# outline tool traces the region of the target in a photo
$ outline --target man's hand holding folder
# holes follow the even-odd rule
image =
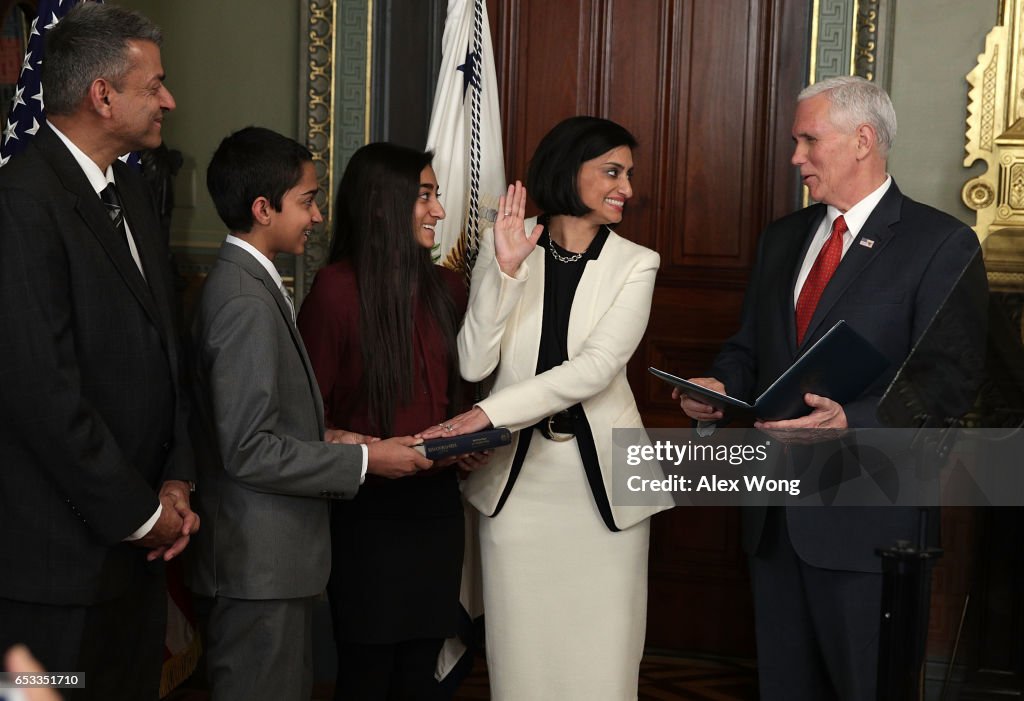
[[[679,387],[674,387],[671,395],[674,400],[680,401],[680,405],[686,415],[695,420],[709,422],[720,421],[723,417],[723,411],[707,403],[704,398],[694,394],[687,393]],[[690,378],[689,382],[703,386],[722,395],[726,394],[724,384],[714,378],[700,377],[698,378]]]
[[[847,429],[848,423],[843,404],[857,398],[877,380],[889,365],[889,361],[869,342],[843,321],[839,321],[808,349],[752,403],[728,396],[724,384],[715,377],[704,377],[685,380],[655,368],[649,368],[650,373],[674,385],[673,397],[689,417],[699,421],[712,422],[721,420],[726,412],[740,411],[756,418],[754,426],[788,442],[808,442],[834,437],[835,431]],[[824,438],[818,438],[823,430],[828,435]]]
[[[803,400],[811,409],[810,413],[799,418],[773,421],[763,421],[759,419],[754,422],[754,427],[785,443],[813,443],[825,440],[833,440],[836,436],[836,431],[848,428],[846,416],[842,406],[828,398],[811,393],[806,393]],[[715,422],[721,420],[724,415],[722,410],[706,403],[705,398],[695,394],[689,394],[683,389],[676,387],[672,393],[673,399],[680,401],[680,405],[686,415],[698,421],[707,422]],[[715,378],[689,378],[689,382],[700,385],[725,396],[725,386]]]
[[[847,417],[842,406],[829,398],[807,392],[804,396],[805,403],[812,408],[812,412],[800,418],[771,421],[755,421],[754,427],[786,442],[815,442],[822,440],[835,438],[835,431],[848,428]]]

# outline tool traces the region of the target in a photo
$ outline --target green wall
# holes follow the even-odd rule
[[[164,122],[165,144],[184,153],[184,165],[176,181],[176,206],[172,226],[172,245],[178,249],[207,249],[219,246],[226,232],[205,190],[205,168],[219,141],[231,131],[250,125],[264,126],[294,137],[298,137],[298,102],[300,0],[119,0],[120,4],[138,10],[160,25],[165,33],[162,53],[167,85],[177,101],[177,108]]]
[[[984,51],[986,36],[998,19],[998,0],[897,0],[894,31],[891,93],[899,123],[896,144],[890,156],[890,170],[903,192],[913,198],[936,207],[973,226],[976,215],[961,202],[960,189],[973,172],[964,168],[967,92],[966,76],[976,65],[978,55]]]

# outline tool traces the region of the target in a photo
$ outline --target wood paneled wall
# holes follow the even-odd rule
[[[809,3],[785,0],[488,0],[501,92],[508,178],[524,178],[530,156],[543,134],[562,118],[587,113],[615,120],[630,129],[641,143],[635,154],[634,197],[617,232],[660,252],[662,259],[648,332],[629,368],[630,379],[647,426],[681,426],[688,423],[664,386],[645,371],[652,364],[686,376],[703,373],[723,340],[735,330],[759,231],[770,220],[792,210],[797,202],[795,177],[789,164],[789,132],[796,95],[805,80]],[[739,521],[736,509],[677,509],[656,518],[652,547],[648,645],[654,647],[753,656],[752,616],[744,559],[739,548]]]

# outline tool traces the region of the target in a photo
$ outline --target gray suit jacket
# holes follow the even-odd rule
[[[316,379],[284,298],[269,274],[250,253],[226,242],[203,290],[193,329],[199,429],[197,433],[200,470],[196,502],[204,524],[194,545],[189,585],[199,595],[252,599],[296,598],[315,595],[324,589],[330,569],[329,498],[352,498],[358,489],[362,460],[362,447],[324,443],[323,405]]]

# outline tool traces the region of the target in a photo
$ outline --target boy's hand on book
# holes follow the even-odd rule
[[[367,443],[368,458],[367,473],[393,479],[409,475],[430,468],[433,463],[411,447],[420,444],[422,440],[409,436],[403,436]]]
[[[355,445],[372,443],[380,440],[380,438],[343,430],[341,429],[333,429],[329,428],[325,430],[325,442],[337,444],[346,444]]]
[[[684,413],[692,419],[700,421],[717,421],[723,418],[722,411],[704,402],[702,398],[693,398],[678,388],[674,388],[672,394],[672,399],[680,401],[680,406]],[[705,387],[721,394],[726,394],[724,384],[715,378],[700,378],[690,378],[688,381]]]

